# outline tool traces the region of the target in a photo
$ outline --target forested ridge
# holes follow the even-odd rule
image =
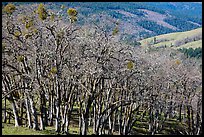
[[[182,53],[169,47],[158,49],[150,48],[145,48],[138,46],[132,46],[118,40],[117,36],[120,32],[120,22],[114,21],[110,23],[111,27],[108,31],[104,25],[95,23],[87,25],[81,25],[76,23],[80,21],[79,12],[76,8],[61,5],[59,11],[51,10],[47,5],[40,3],[35,3],[26,5],[17,5],[9,3],[2,6],[2,124],[10,123],[14,124],[16,128],[23,127],[42,132],[53,126],[56,134],[73,134],[71,131],[73,127],[77,128],[76,133],[82,135],[92,134],[97,135],[107,134],[110,135],[137,135],[141,134],[150,135],[167,135],[171,134],[188,135],[202,135],[202,69],[199,62],[193,58],[188,58]]]
[[[118,20],[121,24],[120,26],[124,33],[120,33],[118,37],[121,39],[129,40],[124,38],[129,35],[134,38],[131,40],[136,40],[158,35],[163,34],[167,32],[171,32],[186,31],[201,27],[202,25],[202,4],[191,2],[180,2],[178,3],[166,2],[109,2],[52,2],[43,2],[46,6],[48,8],[54,11],[59,12],[61,9],[61,5],[63,5],[67,8],[75,7],[79,13],[78,16],[78,20],[77,24],[83,25],[87,23],[89,24],[93,21],[97,23],[105,22],[107,27],[109,26],[108,23],[111,20]],[[34,2],[14,2],[15,5],[28,5]],[[64,9],[61,14],[62,19],[66,20],[66,12]],[[147,11],[151,11],[158,15],[153,16],[148,14]],[[167,24],[159,24],[164,21]],[[152,20],[152,17],[158,20]],[[3,2],[4,5],[8,3]],[[39,4],[41,2],[35,2]],[[158,17],[162,15],[162,18]],[[146,11],[141,11],[145,9]],[[171,27],[167,25],[168,23]]]

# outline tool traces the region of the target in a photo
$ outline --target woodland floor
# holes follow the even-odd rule
[[[12,120],[11,119],[10,124],[2,122],[2,135],[57,135],[57,133],[55,131],[55,127],[53,126],[46,126],[44,131],[36,131],[27,127],[22,126],[18,127],[14,127],[14,121]],[[175,135],[179,134],[178,130],[182,131],[183,129],[187,127],[184,123],[177,122],[179,121],[175,119],[168,119],[163,123],[163,127],[161,128],[160,128],[159,132],[156,133],[156,135]],[[136,121],[135,125],[132,130],[131,134],[138,135],[146,135],[150,134],[148,131],[148,123],[145,117],[142,120],[138,121]],[[71,122],[70,124],[69,131],[70,134],[75,135],[79,134],[79,130],[78,123],[74,118]],[[93,134],[92,130],[92,126],[89,126],[88,132],[88,136],[89,135]],[[117,132],[113,133],[116,135],[119,133]],[[63,135],[62,133],[61,135]]]
[[[9,121],[7,118],[7,123],[3,123],[3,120],[2,123],[2,135],[57,135],[57,133],[55,131],[55,126],[46,126],[44,131],[36,131],[27,127],[23,126],[18,127],[14,127],[14,122],[13,118],[11,118],[10,123],[9,125]],[[182,123],[177,120],[177,118],[172,118],[174,119],[168,119],[162,123],[159,123],[163,125],[162,129],[161,126],[159,130],[156,134],[157,135],[175,135],[180,134],[178,131],[178,130],[183,131],[188,127],[185,123],[182,122]],[[147,135],[151,134],[148,131],[148,117],[147,113],[141,120],[142,111],[140,111],[137,113],[137,117],[138,121],[136,121],[134,126],[133,127],[131,134],[138,135]],[[71,117],[71,120],[69,128],[69,134],[76,135],[80,134],[79,133],[78,120],[77,107],[74,107]],[[7,111],[10,111],[12,115],[11,106],[9,102],[7,102],[6,108],[7,106]],[[90,125],[88,129],[88,135],[89,135],[93,134],[92,129],[92,125]],[[2,120],[4,115],[3,111],[2,110]],[[117,135],[118,133],[119,132],[114,132],[114,135]],[[4,105],[4,101],[2,101],[2,106]]]

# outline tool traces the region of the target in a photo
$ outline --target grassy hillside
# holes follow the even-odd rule
[[[3,124],[2,133],[2,135],[52,135],[57,134],[54,132],[56,131],[52,132],[51,133],[52,129],[46,129],[48,130],[42,131],[35,131],[31,129],[29,129],[25,127],[14,127],[14,125],[12,124]],[[54,130],[54,127],[53,129]]]
[[[154,47],[159,47],[164,46],[171,47],[175,49],[184,48],[192,48],[194,49],[200,47],[202,48],[202,28],[198,28],[190,31],[180,32],[172,33],[161,35],[157,35],[159,36],[152,37],[139,41],[141,44],[141,46],[145,46],[150,45]]]
[[[14,125],[12,124],[7,124],[3,123],[2,125],[3,125],[2,131],[2,135],[57,135],[56,131],[55,133],[55,129],[54,125],[52,128],[51,126],[47,127],[46,128],[46,129],[42,131],[38,130],[40,131],[36,131],[32,129],[30,129],[26,127],[21,126],[19,127],[14,127]],[[69,130],[70,132],[70,134],[75,135],[79,134],[78,127],[77,127],[73,125],[71,125]],[[89,130],[88,134],[90,135],[92,134],[91,130],[92,131],[90,127]],[[63,135],[65,134],[60,134]]]
[[[186,44],[180,46],[179,48],[193,48],[193,49],[201,47],[202,49],[202,40],[200,40],[196,41],[190,42]]]
[[[3,128],[2,129],[2,135],[57,135],[57,133],[55,131],[55,127],[53,126],[47,126],[45,130],[41,131],[40,130],[36,131],[37,130],[30,129],[27,127],[22,126],[16,127],[14,127],[14,124],[2,123]],[[175,119],[169,119],[165,121],[164,120],[163,127],[155,134],[158,135],[174,134],[179,134],[178,131],[177,130],[184,131],[187,126],[185,123],[181,122],[181,123],[179,122]],[[143,121],[136,121],[136,123],[133,127],[132,134],[139,135],[147,135],[151,134],[148,132],[148,120],[147,122],[148,117],[146,114],[142,120]],[[72,123],[69,128],[69,133],[72,135],[79,135],[79,129],[78,125]],[[88,135],[92,135],[93,134],[91,125],[88,129]],[[118,132],[114,132],[113,135],[117,135],[119,134]],[[64,135],[66,134],[60,133],[60,135]],[[174,129],[178,129],[176,130]]]

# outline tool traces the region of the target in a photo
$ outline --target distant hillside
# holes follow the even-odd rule
[[[111,31],[113,27],[113,22],[119,21],[120,34],[119,38],[126,41],[130,41],[139,40],[153,36],[175,32],[179,32],[186,31],[202,27],[202,3],[186,2],[53,2],[43,2],[47,8],[57,12],[61,11],[62,18],[66,19],[67,8],[76,8],[78,12],[78,24],[90,24],[93,22],[105,26],[107,31]],[[30,2],[23,3],[21,2],[16,2],[13,4],[30,4]],[[65,6],[64,10],[61,9],[61,5]]]
[[[153,47],[166,47],[164,46],[171,47],[176,49],[185,48],[192,48],[194,49],[200,47],[202,48],[202,28],[198,28],[190,31],[180,32],[172,33],[161,35],[157,35],[159,36],[152,37],[139,41],[141,44],[141,46],[149,46],[151,45]]]

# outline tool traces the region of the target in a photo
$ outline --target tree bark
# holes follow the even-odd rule
[[[63,133],[65,130],[65,125],[67,122],[68,121],[67,116],[68,110],[68,106],[67,102],[66,102],[63,115],[61,116],[63,116],[62,123],[62,129],[61,129]]]
[[[45,102],[43,101],[44,99],[44,94],[41,94],[40,97],[40,130],[45,130],[45,120],[44,115],[45,117],[46,113],[44,109],[46,109],[44,107],[45,103],[44,105]]]
[[[191,109],[191,122],[192,130],[192,134],[195,135],[195,130],[194,117],[194,112],[192,106]]]
[[[13,110],[14,115],[15,127],[18,127],[19,125],[19,118],[17,109],[16,104],[13,98],[12,94],[10,94],[9,100],[10,100]]]
[[[179,107],[179,122],[182,122],[181,111],[182,113],[182,104],[180,104]]]
[[[49,120],[49,125],[52,126],[53,126],[53,120],[54,106],[54,97],[53,93],[54,94],[52,89],[51,93],[52,91],[50,99],[50,104],[49,108],[50,106]]]
[[[56,105],[56,121],[55,125],[56,123],[55,127],[55,131],[59,134],[60,133],[61,125],[60,110],[61,98],[60,100],[61,96],[61,92],[59,80],[58,78],[59,76],[58,74],[56,77],[56,92],[57,96]]]
[[[30,97],[28,97],[30,102],[30,105],[32,113],[34,120],[33,118],[34,122],[33,125],[33,129],[38,130],[39,130],[38,122],[38,118],[35,106],[34,107],[34,102],[32,98]]]
[[[92,101],[93,96],[89,96],[88,98],[88,102],[85,110],[85,114],[83,116],[84,120],[83,118],[82,125],[82,135],[87,135],[88,129],[89,114],[90,109],[93,99]]]
[[[55,125],[56,123],[55,127],[55,131],[59,134],[60,130],[60,110],[59,99],[58,97],[56,108],[56,121]]]
[[[32,128],[32,123],[31,119],[30,108],[28,100],[28,98],[25,94],[25,100],[26,110],[28,123],[28,128]]]
[[[78,112],[79,120],[79,132],[81,136],[82,134],[82,103],[80,99],[78,97],[79,107],[79,114]]]
[[[24,102],[22,102],[24,101],[20,102],[20,117],[19,124],[22,125],[23,125],[23,114]]]
[[[191,121],[190,116],[190,107],[191,106],[187,105],[187,112],[188,126],[188,131],[190,135],[191,133],[191,124],[190,119]]]
[[[93,134],[96,134],[96,114],[97,116],[96,111],[96,100],[94,100],[93,103],[93,120],[92,118],[93,124],[93,132],[92,130]]]
[[[4,99],[4,114],[3,123],[6,123],[7,119],[6,104],[6,96]]]

